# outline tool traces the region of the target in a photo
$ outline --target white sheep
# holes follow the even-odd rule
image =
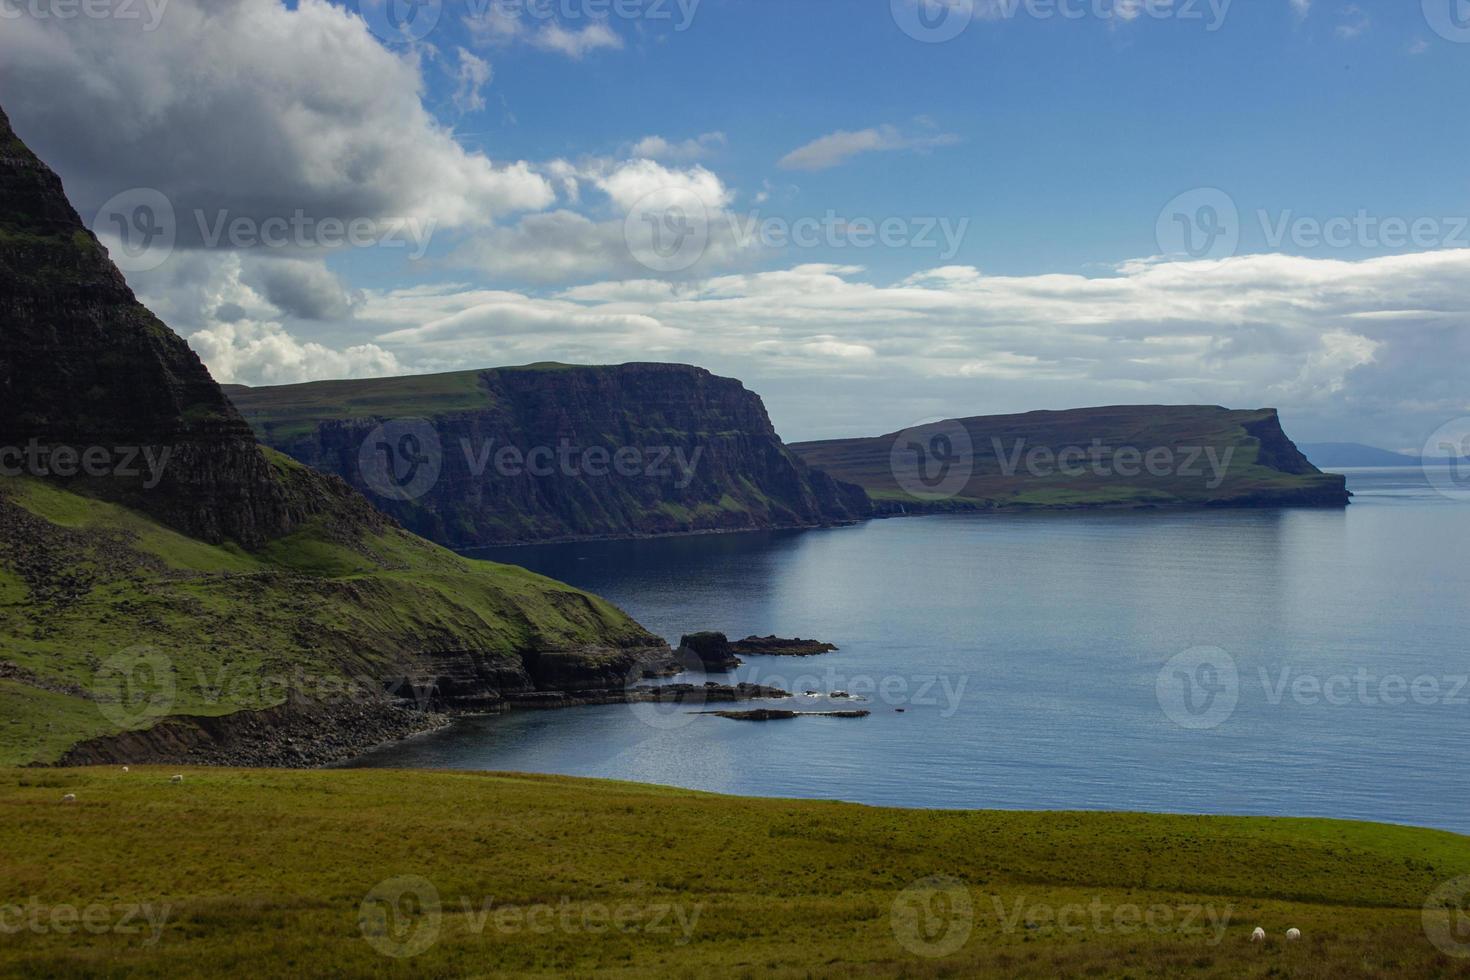
[[[177,774],[172,776],[170,780],[171,784],[181,784],[183,781],[183,775]]]
[[[121,770],[123,773],[127,773],[130,771],[128,766],[124,765]]]
[[[1251,942],[1263,942],[1266,938],[1266,933],[1264,929],[1260,927],[1256,927],[1251,936]]]
[[[1292,941],[1298,941],[1301,937],[1301,931],[1296,928],[1289,928],[1285,935],[1287,940]]]
[[[64,803],[72,803],[76,802],[76,796],[72,793],[68,793],[63,796],[61,802]]]

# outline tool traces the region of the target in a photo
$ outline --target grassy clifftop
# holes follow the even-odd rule
[[[606,601],[513,567],[467,560],[378,519],[363,525],[330,508],[291,534],[250,553],[234,544],[211,545],[180,533],[139,512],[28,478],[0,478],[0,534],[7,546],[0,564],[0,718],[0,763],[52,762],[80,741],[148,728],[172,716],[219,716],[279,707],[294,698],[308,714],[318,702],[341,702],[381,717],[354,736],[353,720],[318,718],[317,725],[338,730],[343,752],[376,735],[403,734],[381,718],[395,700],[411,700],[418,691],[492,701],[502,693],[536,688],[535,657],[552,653],[572,658],[593,673],[664,645]],[[314,486],[321,478],[276,453],[269,456],[278,478],[288,485],[298,472]]]
[[[0,771],[0,901],[24,927],[0,942],[0,974],[173,976],[222,974],[372,976],[766,976],[1339,978],[1470,977],[1470,945],[1434,896],[1470,869],[1467,839],[1447,833],[1332,821],[1115,814],[907,811],[822,802],[742,799],[627,784],[548,777],[426,772],[185,770],[182,784],[169,784],[170,769]],[[50,928],[54,909],[97,911],[102,929]],[[135,911],[127,932],[113,929],[127,908]],[[1266,943],[1249,942],[1258,924],[1271,935]],[[1299,943],[1283,939],[1291,926],[1303,931]]]
[[[883,511],[962,510],[1040,510],[1103,507],[1256,506],[1343,506],[1349,499],[1343,476],[1322,473],[1291,443],[1274,409],[1240,411],[1211,406],[1117,406],[940,421],[883,436],[800,443],[790,447],[812,466],[863,487]]]

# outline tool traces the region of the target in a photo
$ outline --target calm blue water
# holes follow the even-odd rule
[[[840,652],[816,659],[751,658],[738,676],[797,690],[865,692],[872,717],[750,724],[664,707],[623,705],[465,720],[452,729],[375,752],[362,765],[533,771],[652,782],[736,794],[842,799],[873,804],[931,807],[1110,809],[1345,817],[1470,830],[1470,638],[1470,564],[1465,557],[1470,508],[1433,493],[1417,470],[1348,470],[1357,503],[1345,512],[1305,510],[993,517],[942,516],[873,522],[852,528],[512,549],[494,555],[606,595],[670,641],[693,629],[816,637],[840,644]],[[825,699],[799,699],[798,707],[831,707]]]

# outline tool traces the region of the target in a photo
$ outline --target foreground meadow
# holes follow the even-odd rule
[[[332,975],[501,976],[530,974],[707,976],[1470,977],[1470,935],[1463,909],[1470,873],[1470,839],[1442,832],[1329,821],[1103,814],[903,811],[834,803],[733,798],[645,786],[538,776],[436,772],[135,769],[0,770],[0,974],[38,976]],[[1256,925],[1268,930],[1266,942],[1250,942]]]

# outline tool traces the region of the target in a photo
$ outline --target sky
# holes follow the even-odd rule
[[[360,0],[0,0],[0,100],[21,136],[53,167],[144,301],[190,342],[220,382],[265,384],[445,371],[553,360],[580,363],[693,362],[757,390],[787,440],[887,433],[935,418],[1113,404],[1201,403],[1278,408],[1297,441],[1355,441],[1418,452],[1438,429],[1470,416],[1463,366],[1470,348],[1470,132],[1463,107],[1470,82],[1470,4],[1463,0]]]

